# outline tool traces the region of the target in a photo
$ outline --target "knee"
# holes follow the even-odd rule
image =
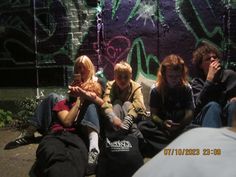
[[[88,105],[87,110],[87,111],[91,111],[94,112],[95,111],[96,113],[97,109],[97,108],[95,104],[93,103],[92,103]]]
[[[117,99],[115,101],[114,99],[113,106],[117,106],[115,105],[120,106],[123,104],[121,100]]]
[[[221,107],[219,103],[212,101],[213,102],[209,102],[205,107],[209,110],[213,110],[222,112],[221,111]]]
[[[128,108],[132,103],[129,101],[127,101],[123,103],[123,107]]]
[[[231,101],[233,102],[228,103],[228,109],[232,110],[236,110],[236,101]]]

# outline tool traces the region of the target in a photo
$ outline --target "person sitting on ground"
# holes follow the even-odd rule
[[[104,103],[102,106],[102,110],[104,114],[103,125],[104,125],[105,137],[104,148],[100,148],[102,149],[99,159],[98,168],[96,176],[99,177],[130,177],[139,167],[143,165],[143,158],[139,150],[138,138],[136,136],[137,127],[136,123],[142,116],[146,114],[146,109],[144,103],[141,85],[131,79],[132,75],[132,69],[130,65],[125,61],[121,61],[115,65],[114,70],[114,80],[108,82],[105,92],[103,96]]]
[[[50,129],[52,122],[52,118],[55,114],[52,110],[52,109],[57,102],[65,98],[65,96],[54,93],[50,93],[49,95],[40,101],[36,108],[33,116],[28,119],[28,122],[26,127],[15,140],[8,143],[5,147],[6,150],[16,148],[23,145],[27,145],[28,144],[37,142],[38,139],[35,136],[35,132],[39,131],[38,132],[43,135],[46,135]],[[102,69],[99,69],[97,73],[96,72],[95,77],[96,75],[98,82],[102,85],[103,93],[105,89],[106,79],[103,73]]]
[[[81,155],[79,143],[80,143],[78,135],[82,138],[88,147],[89,152],[88,155],[88,166],[86,175],[94,174],[97,163],[98,154],[100,152],[98,144],[98,135],[100,131],[99,116],[97,105],[100,106],[103,104],[103,100],[100,98],[102,94],[102,90],[101,86],[97,81],[96,77],[94,77],[94,67],[90,59],[86,56],[81,56],[77,58],[74,67],[74,81],[69,87],[69,99],[65,99],[60,101],[54,106],[53,110],[57,115],[50,129],[50,133],[44,137],[37,150],[36,156],[37,156],[35,169],[35,174],[41,177],[49,175],[50,176],[72,176],[80,176],[84,175],[83,171],[76,169],[80,165],[76,164],[81,162],[81,158],[77,155]],[[72,166],[66,170],[65,168],[69,166]],[[73,156],[68,156],[69,153]],[[75,155],[77,151],[79,154]]]
[[[153,156],[161,150],[175,138],[182,133],[186,126],[190,124],[193,115],[194,103],[193,105],[192,91],[189,82],[188,83],[187,67],[184,62],[184,61],[179,55],[171,54],[164,58],[164,59],[161,63],[157,73],[157,80],[155,86],[151,89],[149,105],[150,105],[151,119],[149,119],[142,121],[137,125],[139,129],[143,135],[144,139],[144,143],[141,143],[141,149],[144,156]]]
[[[223,177],[230,177],[235,176],[236,172],[235,164],[236,160],[236,154],[235,150],[236,144],[236,110],[233,114],[232,127],[216,128],[203,127],[192,129],[181,135],[154,157],[138,170],[132,177],[162,177],[166,176],[171,177],[212,177],[216,176]],[[224,167],[221,166],[224,164]]]
[[[143,96],[141,88],[142,88],[140,84],[136,82],[131,79],[132,75],[132,67],[126,62],[122,61],[116,64],[114,68],[114,80],[107,83],[107,86],[103,97],[104,103],[102,106],[102,109],[105,114],[105,116],[109,121],[109,125],[107,125],[107,129],[112,131],[116,131],[121,129],[129,131],[134,123],[137,119],[139,115],[143,115],[147,112],[144,103]]]
[[[220,53],[218,49],[212,45],[205,43],[200,46],[193,52],[193,57],[192,61],[196,69],[198,76],[192,79],[192,86],[196,108],[195,110],[193,123],[198,124],[204,127],[212,127],[231,126],[232,118],[232,113],[236,108],[236,72],[231,70],[223,69],[220,59]]]

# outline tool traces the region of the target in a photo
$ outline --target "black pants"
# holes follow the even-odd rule
[[[82,177],[85,175],[87,164],[87,149],[85,145],[79,136],[75,134],[68,132],[61,132],[59,133],[53,133],[46,136],[44,138],[40,144],[36,152],[36,156],[37,158],[34,166],[33,173],[38,177]]]

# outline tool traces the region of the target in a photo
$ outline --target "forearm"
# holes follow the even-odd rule
[[[158,115],[154,114],[152,114],[151,117],[152,121],[158,125],[162,126],[163,122],[164,122]]]
[[[96,104],[100,106],[102,106],[104,102],[103,99],[98,96],[93,92],[86,92],[85,95],[87,96],[85,96],[87,100],[91,101]]]
[[[72,107],[70,111],[62,111],[58,113],[58,116],[62,123],[65,127],[69,127],[72,126],[73,123],[77,117],[80,111],[81,101],[78,97],[77,100],[73,107]]]

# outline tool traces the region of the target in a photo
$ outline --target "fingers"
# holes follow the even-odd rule
[[[214,61],[209,65],[216,70],[217,70],[221,69],[221,65],[219,61],[217,60]]]

